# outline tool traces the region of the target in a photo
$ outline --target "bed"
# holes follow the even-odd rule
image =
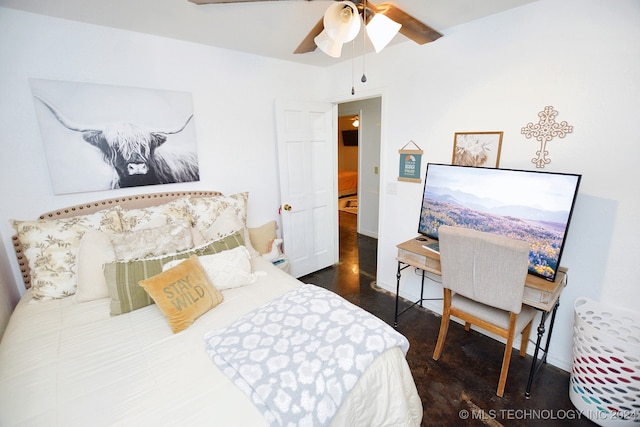
[[[342,170],[338,170],[338,193],[339,197],[343,197],[347,196],[356,195],[358,190],[358,172],[354,171]]]
[[[420,426],[423,408],[405,358],[408,342],[392,328],[328,290],[302,283],[276,267],[252,249],[246,226],[246,193],[226,197],[216,192],[183,192],[142,195],[101,201],[48,213],[35,221],[14,221],[14,244],[27,289],[11,317],[0,346],[0,424],[4,426],[222,425],[227,426],[297,425],[367,426],[376,425]],[[65,241],[66,259],[75,258],[74,269],[45,269],[33,260]],[[176,232],[187,215],[191,237],[188,249],[176,250],[175,243],[187,234]],[[167,305],[167,294],[177,295],[182,282],[191,293],[182,293],[180,311],[175,298]],[[73,276],[75,285],[51,285],[52,277]],[[147,269],[153,274],[141,279],[138,286],[121,285]],[[209,300],[196,314],[183,315],[187,305],[196,305]],[[38,229],[46,234],[45,245],[33,241]],[[46,254],[47,262],[53,263],[57,254]],[[46,228],[54,223],[61,236]]]

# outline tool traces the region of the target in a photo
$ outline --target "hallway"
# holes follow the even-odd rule
[[[534,381],[530,400],[524,396],[532,357],[520,358],[515,350],[512,357],[504,398],[495,396],[502,358],[504,345],[475,331],[465,332],[463,326],[452,321],[443,354],[438,362],[432,359],[441,316],[417,306],[400,316],[398,330],[408,338],[410,347],[407,357],[423,406],[423,426],[501,426],[595,426],[591,421],[581,416],[570,402],[568,393],[569,373],[547,364],[542,367]],[[304,283],[312,283],[329,289],[393,325],[395,295],[375,287],[377,240],[356,233],[357,216],[339,211],[340,235],[340,262],[336,265],[300,278]],[[407,301],[401,301],[405,308],[409,305]]]

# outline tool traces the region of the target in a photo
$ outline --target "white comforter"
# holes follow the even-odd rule
[[[200,318],[184,332],[173,334],[164,318],[155,305],[114,317],[109,315],[109,298],[77,304],[71,298],[33,303],[27,291],[14,313],[0,345],[0,426],[178,426],[266,426],[265,420],[247,396],[234,385],[210,360],[206,353],[203,337],[211,329],[224,327],[256,307],[302,284],[260,258],[252,260],[254,270],[268,271],[267,275],[252,285],[223,291],[224,302]],[[333,426],[419,425],[422,418],[422,406],[402,350],[396,347],[385,352],[372,363],[333,419]]]
[[[385,351],[394,347],[400,347],[405,355],[409,347],[407,339],[381,320],[330,291],[310,284],[291,290],[244,316],[226,328],[213,330],[205,336],[208,354],[215,364],[241,389],[247,394],[272,426],[307,427],[329,426],[335,414],[359,379],[373,361]]]

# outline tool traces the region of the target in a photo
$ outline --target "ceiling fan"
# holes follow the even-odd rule
[[[375,4],[365,0],[350,0],[349,2],[341,1],[341,4],[348,3],[352,4],[354,12],[357,10],[368,30],[371,38],[370,25],[374,17],[378,15],[385,17],[385,21],[396,24],[395,29],[384,45],[389,42],[395,33],[399,32],[408,38],[419,44],[424,44],[435,40],[441,37],[440,33],[403,11],[390,2],[386,2]],[[314,51],[320,44],[323,51],[331,56],[340,57],[340,49],[334,50],[325,46],[328,39],[325,35],[327,14],[331,13],[333,4],[324,16],[316,24],[298,46],[293,53],[300,54]],[[201,5],[208,4],[239,3],[265,1],[281,1],[279,0],[189,0],[190,2]],[[341,48],[342,42],[351,40],[345,38],[340,40],[339,47]],[[378,47],[374,41],[374,46],[378,52],[382,47]],[[346,10],[346,7],[341,7],[341,10]],[[397,25],[401,25],[398,31]],[[360,24],[358,19],[358,29]]]

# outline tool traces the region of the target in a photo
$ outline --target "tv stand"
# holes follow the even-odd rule
[[[398,251],[397,261],[395,314],[394,321],[394,328],[398,327],[398,317],[403,313],[418,304],[422,307],[422,302],[428,300],[439,300],[443,298],[423,298],[425,273],[430,273],[441,277],[440,257],[439,253],[427,249],[422,246],[436,242],[432,239],[420,237],[420,241],[415,238],[397,245]],[[566,286],[568,269],[560,266],[553,282],[531,274],[527,275],[522,303],[535,308],[541,312],[541,317],[537,332],[537,338],[530,372],[526,389],[525,396],[529,399],[533,380],[540,367],[545,364],[562,289]],[[399,294],[402,271],[409,267],[413,267],[422,271],[420,299],[399,313]],[[542,347],[542,340],[546,329],[545,324],[551,314],[550,324],[545,344]],[[542,358],[538,357],[542,350]]]

